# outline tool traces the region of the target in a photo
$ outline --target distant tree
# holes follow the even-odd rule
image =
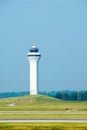
[[[79,96],[80,94],[80,100],[85,101],[87,101],[87,91],[80,91]]]
[[[55,91],[50,91],[52,92],[48,92],[48,96],[50,96],[55,97],[55,96],[57,92]]]
[[[70,100],[70,96],[69,93],[64,93],[64,100]]]
[[[56,96],[54,97],[64,100],[70,100],[70,96],[69,93],[62,91],[61,92],[57,92]]]
[[[57,98],[62,99],[62,92],[57,92],[55,96]]]
[[[74,91],[72,93],[71,91],[70,100],[78,100],[78,92]]]

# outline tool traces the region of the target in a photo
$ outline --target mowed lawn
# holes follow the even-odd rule
[[[36,96],[25,96],[21,97],[11,98],[0,99],[0,118],[23,118],[27,119],[32,118],[39,118],[43,119],[52,118],[83,118],[87,119],[87,102],[85,101],[81,102],[83,101],[77,101],[79,102],[73,101],[65,101],[54,98],[47,96],[38,95]],[[32,110],[32,113],[22,113],[25,112],[29,112],[29,111],[31,112]],[[43,114],[39,113],[41,112],[43,111]],[[59,112],[60,113],[55,113],[55,112]],[[48,113],[49,111],[51,113]],[[34,113],[37,112],[38,112],[38,113]],[[45,113],[46,111],[47,113]]]
[[[85,100],[84,102],[78,101],[79,102],[71,101],[65,101],[57,99],[51,97],[38,95],[39,96],[25,96],[21,97],[13,98],[0,99],[0,116],[1,120],[3,117],[4,119],[9,118],[25,118],[23,119],[32,118],[39,118],[43,119],[52,118],[83,118],[87,119],[87,103]],[[19,123],[16,122],[12,123],[0,123],[0,130],[87,130],[87,123],[67,123],[61,123],[57,122],[53,123]],[[30,112],[32,111],[32,113],[30,114],[24,113],[24,114],[20,112]],[[45,112],[52,112],[52,114],[47,113]],[[39,112],[43,112],[43,114],[39,114]],[[37,114],[33,112],[38,112]],[[57,115],[55,112],[58,112]],[[54,112],[54,115],[53,113]]]
[[[0,130],[87,130],[87,123],[0,123]]]
[[[80,101],[76,102],[77,101],[65,101],[54,98],[51,97],[38,95],[39,96],[25,96],[21,97],[13,98],[0,99],[0,111],[70,111],[68,110],[73,111],[87,111],[87,101],[82,101],[84,102]]]
[[[0,117],[0,119],[87,119],[87,114],[1,114]]]

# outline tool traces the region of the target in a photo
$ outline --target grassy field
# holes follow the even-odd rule
[[[87,130],[87,123],[0,123],[0,130]]]
[[[2,114],[1,116],[0,114],[0,118],[3,119],[13,119],[11,118],[16,119],[50,119],[48,118],[52,119],[55,118],[53,119],[58,119],[58,118],[62,119],[63,118],[68,119],[72,118],[73,119],[87,119],[87,114]]]
[[[87,119],[87,104],[86,100],[85,102],[65,101],[50,97],[46,96],[36,95],[38,96],[27,96],[12,98],[0,99],[0,118],[27,118],[25,119],[30,118],[40,118],[42,119],[47,118],[45,119],[50,118],[83,118]],[[25,112],[31,112],[32,110],[32,113],[22,113]],[[38,111],[40,112],[35,114],[35,112],[36,112]],[[39,113],[43,111],[43,114]],[[49,113],[47,112],[54,112],[54,113]],[[60,113],[55,113],[56,112],[58,112]],[[45,113],[46,111],[47,113]],[[18,113],[15,113],[16,112]]]
[[[25,96],[21,97],[13,98],[0,99],[0,118],[2,119],[10,118],[8,119],[15,118],[25,118],[23,119],[32,118],[39,118],[43,119],[52,118],[83,118],[87,119],[87,103],[86,101],[82,102],[81,101],[77,102],[73,101],[65,101],[57,99],[51,97],[38,95],[39,96]],[[87,123],[0,123],[0,130],[87,130]],[[29,112],[28,114],[26,113]],[[42,112],[43,114],[40,113]]]
[[[68,110],[73,111],[87,111],[87,101],[81,102],[82,101],[77,102],[73,101],[65,101],[57,99],[51,97],[38,95],[39,96],[25,96],[21,97],[13,98],[0,99],[0,111],[67,111],[65,110],[70,111]]]

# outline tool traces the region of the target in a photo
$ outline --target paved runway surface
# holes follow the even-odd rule
[[[87,122],[87,119],[0,119],[0,122]]]
[[[0,111],[0,115],[5,114],[87,114],[87,111],[73,111],[67,110],[69,111]]]

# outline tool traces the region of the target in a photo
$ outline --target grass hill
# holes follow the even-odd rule
[[[62,101],[60,100],[49,96],[37,95],[36,96],[32,95],[33,96],[27,96],[23,97],[25,96],[21,97],[20,96],[20,101],[24,102],[27,101],[25,102],[36,103],[42,103],[55,102]],[[17,98],[16,97],[16,99],[17,99]]]
[[[84,102],[67,101],[65,101],[54,98],[47,96],[38,95],[34,96],[25,96],[12,98],[8,98],[0,99],[0,111],[4,110],[5,111],[14,111],[12,110],[17,111],[15,110],[20,111],[64,111],[68,110],[72,111],[70,110],[75,111],[87,111],[87,103],[86,101]]]
[[[0,102],[8,103],[6,102],[11,103],[15,102],[14,103],[16,104],[27,103],[25,104],[30,103],[42,103],[53,102],[57,102],[62,100],[58,99],[48,96],[38,95],[32,95],[28,96],[24,96],[11,98],[6,98],[0,99]]]

